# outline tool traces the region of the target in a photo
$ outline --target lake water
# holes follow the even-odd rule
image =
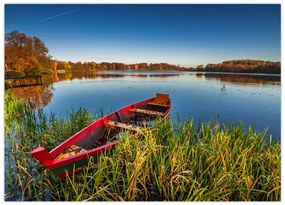
[[[55,74],[49,81],[52,81],[39,88],[14,88],[14,93],[25,98],[32,98],[38,107],[42,106],[47,113],[51,111],[60,116],[65,116],[67,113],[80,107],[85,108],[92,112],[96,112],[102,110],[107,114],[126,105],[152,97],[157,93],[168,93],[171,97],[173,106],[171,112],[171,117],[175,119],[178,115],[181,120],[190,119],[197,121],[207,122],[211,120],[217,121],[221,123],[233,123],[242,121],[247,126],[251,126],[257,130],[264,130],[266,127],[274,139],[280,139],[281,93],[280,75],[258,75],[236,74],[207,73],[187,72],[165,72],[153,71],[149,72],[127,71],[102,71],[100,72],[70,73]]]

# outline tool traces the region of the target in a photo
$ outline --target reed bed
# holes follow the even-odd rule
[[[5,97],[5,169],[5,200],[65,201],[213,201],[281,201],[281,147],[279,143],[270,141],[266,132],[256,132],[250,127],[246,129],[242,124],[226,125],[217,125],[212,122],[195,124],[194,120],[188,120],[184,122],[176,121],[174,126],[171,120],[156,123],[153,129],[144,129],[135,140],[131,140],[127,137],[122,137],[115,149],[105,152],[99,156],[90,158],[88,166],[79,173],[74,174],[64,179],[59,179],[40,165],[31,157],[30,152],[40,144],[47,148],[51,149],[100,116],[92,115],[84,109],[80,109],[71,113],[65,118],[58,118],[53,114],[46,115],[41,109],[33,110],[25,103],[16,101],[7,91]],[[11,117],[14,112],[19,114],[16,118]]]

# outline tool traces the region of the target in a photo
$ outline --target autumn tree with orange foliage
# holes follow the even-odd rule
[[[53,60],[51,60],[51,57],[48,52],[48,48],[45,45],[42,40],[36,37],[31,37],[19,32],[15,30],[5,35],[5,71],[15,71],[27,73],[32,72],[32,73],[45,72],[51,72],[52,70]]]

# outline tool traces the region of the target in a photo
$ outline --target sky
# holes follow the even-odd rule
[[[253,5],[247,4],[230,5],[216,4],[192,4],[176,5],[172,4],[150,5],[130,5],[122,4],[118,5],[80,4],[73,5],[69,4],[5,4],[5,33],[17,30],[31,36],[39,37],[45,43],[54,59],[74,62],[81,61],[136,63],[144,62],[149,63],[157,63],[164,62],[184,66],[196,66],[200,64],[217,63],[227,60],[240,59],[250,59],[276,61],[281,61],[281,23],[280,4],[257,4]]]

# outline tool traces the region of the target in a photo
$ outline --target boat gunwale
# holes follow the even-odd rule
[[[74,144],[78,143],[81,139],[80,140],[76,139],[81,137],[80,134],[83,133],[89,129],[93,126],[98,123],[100,127],[100,125],[106,125],[106,123],[109,119],[110,116],[115,115],[116,115],[117,112],[119,116],[120,114],[118,113],[128,108],[129,107],[128,111],[126,111],[124,112],[129,112],[129,109],[130,111],[131,107],[135,107],[135,105],[148,101],[152,101],[155,97],[132,104],[128,105],[105,116],[99,119],[82,129],[66,140],[53,149],[49,152],[55,159],[57,155],[66,148],[69,146],[63,146],[65,145],[69,142],[73,140],[75,140],[75,142]],[[91,151],[90,149],[89,151],[83,153],[85,153]],[[78,155],[73,155],[76,156]],[[96,149],[95,147],[94,149]],[[72,157],[71,155],[70,157]],[[69,158],[68,156],[67,158]],[[94,129],[95,131],[95,128]]]
[[[119,140],[112,142],[113,143],[103,145],[79,154],[60,159],[56,159],[57,154],[58,154],[70,145],[68,145],[68,141],[69,142],[76,139],[81,137],[80,134],[89,129],[96,124],[105,125],[106,127],[106,122],[108,121],[110,116],[118,114],[119,116],[120,114],[119,112],[123,111],[128,108],[128,110],[122,113],[128,112],[132,108],[136,108],[136,105],[143,103],[147,103],[154,100],[156,98],[154,97],[148,99],[132,104],[126,106],[107,115],[97,120],[79,131],[69,138],[53,149],[49,152],[49,153],[53,159],[49,159],[45,161],[45,166],[51,170],[53,170],[59,168],[86,158],[97,155],[105,151],[112,149],[119,141]],[[170,114],[171,108],[172,106],[171,99],[169,105],[168,109],[163,113],[165,114],[163,118],[164,119],[166,119]],[[133,135],[129,136],[130,139],[134,139],[135,135],[134,133]],[[76,143],[80,142],[80,140],[84,139],[84,136],[83,138],[77,141]],[[42,162],[39,163],[43,164]],[[94,130],[96,129],[95,127]],[[39,161],[37,158],[36,159]]]

